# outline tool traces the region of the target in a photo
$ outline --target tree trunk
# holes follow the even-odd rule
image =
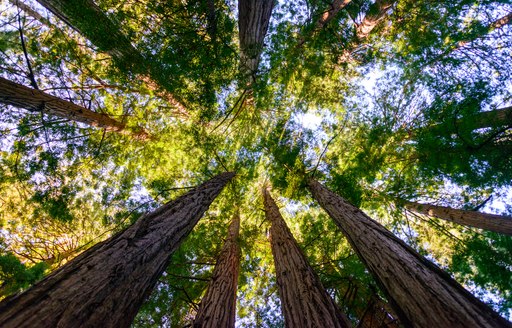
[[[91,0],[37,0],[41,5],[45,7],[65,23],[90,40],[96,47],[112,56],[117,66],[123,69],[138,75],[158,96],[167,100],[170,104],[174,106],[181,115],[188,115],[187,111],[181,100],[176,97],[168,87],[168,81],[173,74],[166,68],[158,65],[156,61],[149,58],[145,58],[132,44],[130,40],[121,32],[120,26],[113,21]]]
[[[271,222],[270,238],[275,267],[279,294],[286,327],[352,327],[346,317],[339,309],[322,285],[289,230],[268,190],[263,189],[266,219]]]
[[[445,272],[427,260],[381,225],[370,218],[360,210],[326,188],[312,178],[308,183],[308,187],[314,197],[332,218],[347,238],[355,251],[387,295],[388,300],[399,317],[402,324],[408,327],[459,327],[464,328],[475,327],[512,327],[512,325],[462,287]]]
[[[195,328],[205,328],[209,327],[214,328],[220,327],[231,328],[235,328],[236,308],[236,298],[240,261],[240,247],[238,241],[240,222],[240,216],[238,210],[233,218],[229,228],[229,235],[221,251],[214,270],[212,279],[205,295],[201,301],[193,326]]]
[[[90,125],[104,128],[108,131],[114,131],[132,135],[139,139],[146,139],[150,136],[142,129],[136,131],[128,130],[125,124],[114,119],[105,114],[98,113],[73,103],[45,93],[10,81],[0,77],[0,102],[9,105],[26,109],[33,112],[40,112],[65,118],[74,121]]]
[[[400,326],[396,317],[396,315],[391,314],[388,304],[375,294],[370,301],[360,320],[359,325],[358,323],[357,328],[399,328]]]
[[[351,2],[351,0],[334,0],[329,6],[329,7],[326,11],[322,12],[316,21],[313,30],[307,35],[301,35],[298,40],[297,47],[301,47],[305,43],[307,38],[313,35],[324,28],[332,19],[334,19],[337,14]]]
[[[168,264],[171,255],[190,232],[225,185],[235,173],[223,173],[173,201],[142,217],[135,224],[105,241],[94,246],[23,293],[5,300],[0,305],[0,327],[129,327],[139,308]]]
[[[369,10],[362,21],[358,25],[356,29],[356,35],[359,40],[366,39],[374,28],[386,17],[389,10],[393,5],[397,1],[393,0],[376,0],[375,3],[370,6]]]
[[[512,235],[512,217],[465,210],[455,209],[448,207],[432,205],[406,201],[404,205],[408,209],[418,213],[434,217],[459,224],[496,232],[509,235]]]
[[[240,54],[240,67],[242,75],[247,78],[247,83],[250,87],[255,81],[255,74],[258,68],[260,57],[264,47],[263,42],[268,30],[271,15],[275,0],[238,0],[238,14]]]

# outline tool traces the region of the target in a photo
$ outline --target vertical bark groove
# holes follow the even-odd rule
[[[0,77],[0,103],[26,109],[33,112],[42,112],[93,126],[105,128],[108,131],[115,131],[124,134],[129,134],[139,139],[146,139],[150,136],[142,129],[135,131],[128,129],[125,124],[116,120],[105,114],[99,113],[73,103],[48,94],[41,91],[24,86]]]
[[[266,218],[271,222],[270,238],[277,279],[278,289],[281,301],[286,327],[294,328],[301,327],[351,327],[350,323],[325,290],[289,230],[268,190],[264,189],[263,192]]]
[[[512,327],[511,323],[507,321],[461,286],[446,273],[424,258],[377,222],[371,219],[360,210],[326,188],[312,178],[307,185],[313,196],[337,224],[361,259],[386,294],[391,305],[397,313],[402,324],[408,327],[458,327],[462,328],[477,327]]]
[[[236,308],[236,297],[241,253],[238,241],[240,225],[240,216],[238,210],[233,218],[229,228],[228,235],[215,266],[212,279],[205,295],[202,299],[193,325],[194,328],[215,328],[220,327],[231,328],[235,328]]]
[[[512,235],[512,217],[485,213],[474,211],[470,211],[455,209],[448,207],[425,204],[414,202],[405,202],[405,206],[406,208],[415,212],[430,216],[436,217],[441,219],[459,224],[496,232],[509,235]]]
[[[129,327],[141,304],[148,295],[168,263],[170,256],[190,232],[210,205],[226,184],[233,177],[235,173],[223,173],[182,196],[145,215],[130,227],[107,240],[94,246],[23,293],[7,299],[0,303],[0,327]]]

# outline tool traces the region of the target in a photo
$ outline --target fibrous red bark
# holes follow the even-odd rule
[[[215,328],[220,327],[231,328],[235,328],[236,308],[236,298],[240,260],[240,247],[238,241],[240,222],[240,216],[238,210],[233,218],[229,228],[228,235],[215,266],[212,279],[205,295],[202,299],[193,324],[193,328]]]
[[[286,327],[298,328],[303,327],[351,327],[350,322],[337,306],[324,288],[305,257],[287,226],[268,190],[263,189],[266,219],[271,222],[270,237],[275,266],[279,294]]]
[[[0,303],[0,327],[16,327],[129,327],[139,308],[167,266],[171,255],[190,232],[210,205],[226,184],[233,177],[235,173],[223,173],[173,201],[142,217],[135,224],[83,253],[23,293],[7,299]]]
[[[360,210],[347,202],[341,197],[330,191],[312,178],[308,183],[308,187],[313,196],[336,223],[348,240],[362,261],[387,295],[387,299],[399,317],[402,324],[409,327],[458,327],[462,328],[475,327],[512,327],[511,323],[506,320],[462,287],[445,272],[423,257],[377,222],[370,218]]]

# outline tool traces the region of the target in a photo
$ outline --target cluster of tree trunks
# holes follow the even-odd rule
[[[309,179],[308,187],[314,197],[335,222],[347,238],[353,248],[384,291],[392,307],[397,314],[402,324],[409,327],[465,327],[512,327],[510,323],[462,287],[445,272],[423,257],[397,237],[369,217],[360,210],[347,202],[341,197],[332,192],[313,179]]]
[[[312,269],[287,226],[268,190],[263,189],[266,220],[271,221],[270,238],[275,267],[278,288],[286,327],[351,327],[350,323],[329,295]]]
[[[415,212],[429,216],[435,217],[462,225],[474,227],[509,235],[512,235],[512,217],[465,210],[456,209],[448,207],[412,202],[405,202],[404,206],[408,209]]]
[[[396,315],[392,311],[387,303],[381,299],[378,295],[373,295],[369,302],[367,307],[362,316],[356,328],[399,328],[400,326]]]
[[[89,125],[105,128],[108,131],[114,131],[131,135],[138,139],[146,139],[150,136],[142,129],[128,129],[125,124],[114,119],[106,114],[99,113],[73,103],[32,88],[27,87],[5,79],[0,76],[0,103],[26,109],[33,112],[39,112],[64,118]]]
[[[213,201],[235,173],[224,173],[217,176],[175,200],[140,218],[135,224],[105,241],[96,245],[48,276],[25,292],[7,299],[0,303],[0,327],[75,327],[79,324],[84,327],[129,327],[143,301],[148,295],[167,266],[171,255],[190,232]]]
[[[238,240],[240,225],[240,215],[238,211],[236,212],[229,227],[228,236],[224,244],[214,269],[213,276],[205,295],[202,299],[193,324],[193,328],[205,328],[209,327],[214,328],[219,327],[234,328],[236,316],[236,297],[241,253]]]

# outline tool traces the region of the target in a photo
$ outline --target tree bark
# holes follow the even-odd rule
[[[371,299],[358,324],[356,328],[399,328],[400,326],[396,317],[397,316],[392,314],[387,303],[382,300],[381,298],[375,295]]]
[[[233,218],[228,231],[229,235],[222,249],[214,270],[212,279],[205,295],[201,301],[193,326],[195,328],[205,328],[209,327],[214,328],[220,327],[231,328],[235,328],[236,308],[236,298],[240,261],[240,247],[238,241],[240,222],[240,216],[238,210]]]
[[[238,15],[240,54],[240,69],[243,76],[247,78],[247,83],[250,87],[255,81],[255,75],[257,71],[260,59],[264,46],[263,42],[268,30],[270,19],[275,0],[238,0]]]
[[[347,202],[341,197],[330,191],[315,180],[309,179],[308,187],[314,197],[340,228],[360,258],[387,295],[388,300],[400,319],[401,323],[407,327],[459,327],[464,328],[475,327],[512,327],[511,323],[507,321],[462,287],[445,272],[427,260],[381,225],[370,218],[360,210]]]
[[[512,235],[512,217],[508,216],[504,216],[473,211],[464,210],[441,206],[406,201],[404,204],[406,208],[415,212],[434,217],[459,224],[496,232],[509,235]]]
[[[65,23],[90,40],[96,47],[112,56],[117,66],[135,74],[140,75],[141,79],[160,97],[164,98],[172,105],[183,115],[188,114],[186,109],[181,100],[171,93],[172,91],[167,88],[168,82],[172,75],[170,71],[160,65],[154,60],[147,58],[134,47],[131,42],[121,31],[120,26],[113,21],[91,0],[37,0],[41,5],[45,7]]]
[[[171,255],[190,232],[225,185],[235,173],[223,173],[173,201],[142,217],[132,226],[88,250],[38,283],[26,292],[5,300],[0,305],[0,327],[15,327],[129,327],[139,308],[168,264]]]
[[[114,119],[105,114],[98,113],[73,103],[45,93],[41,91],[24,86],[0,77],[0,102],[9,105],[26,109],[33,112],[40,112],[61,117],[78,122],[93,126],[105,128],[108,131],[115,131],[124,134],[129,134],[139,139],[146,139],[150,137],[143,129],[135,130],[128,129],[125,124]]]
[[[289,230],[268,190],[264,189],[263,193],[266,219],[271,222],[270,235],[271,246],[274,259],[277,282],[286,327],[351,327],[350,322],[337,306],[322,285]]]
[[[370,34],[373,29],[386,17],[389,10],[393,5],[397,1],[393,0],[377,0],[370,6],[369,10],[360,24],[357,25],[356,31],[356,35],[359,40],[366,39]]]

